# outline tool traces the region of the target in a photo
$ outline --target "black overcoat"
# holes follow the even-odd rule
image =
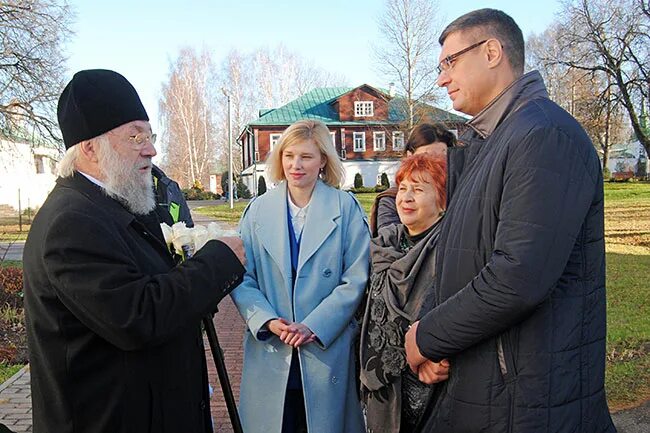
[[[212,240],[191,259],[177,266],[160,237],[160,228],[143,218],[137,218],[82,175],[75,173],[73,177],[60,179],[34,219],[24,250],[24,292],[30,363],[34,433],[211,432],[205,355],[200,328],[201,317],[214,311],[217,304],[240,280],[244,270],[234,254],[222,243]]]
[[[614,432],[607,407],[604,386],[605,340],[605,255],[603,225],[603,184],[600,163],[590,139],[576,120],[549,99],[538,72],[522,77],[509,91],[507,107],[499,118],[490,119],[495,125],[489,136],[470,129],[461,138],[466,146],[461,149],[450,149],[450,161],[457,161],[451,153],[462,152],[460,174],[450,165],[452,191],[438,246],[436,281],[437,306],[421,320],[417,334],[418,345],[425,356],[434,360],[450,358],[451,377],[444,383],[424,431],[436,433],[519,432]]]

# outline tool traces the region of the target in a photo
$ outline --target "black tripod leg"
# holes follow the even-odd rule
[[[214,324],[211,316],[207,316],[203,320],[204,325],[215,364],[224,397],[233,429],[234,433],[243,433],[243,431],[236,404],[229,379],[227,373],[223,353],[220,346]]]

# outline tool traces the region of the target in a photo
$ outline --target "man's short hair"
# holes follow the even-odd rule
[[[525,48],[523,35],[521,30],[514,20],[508,15],[500,10],[485,8],[470,12],[456,19],[447,26],[439,37],[439,42],[441,46],[448,36],[453,33],[461,31],[470,33],[476,32],[478,38],[491,37],[498,39],[501,43],[507,58],[514,72],[519,75],[523,74],[525,59]]]

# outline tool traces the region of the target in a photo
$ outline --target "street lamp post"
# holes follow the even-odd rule
[[[229,177],[228,181],[229,189],[229,194],[230,208],[233,209],[234,207],[234,200],[233,177],[233,164],[232,155],[233,151],[232,146],[232,132],[231,105],[231,100],[230,93],[224,88],[222,88],[222,93],[226,96],[227,100],[228,126],[228,137],[229,159],[229,171],[228,169]]]

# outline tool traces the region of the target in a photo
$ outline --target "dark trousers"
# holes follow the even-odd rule
[[[284,405],[282,428],[282,433],[307,433],[307,428],[305,406],[301,380],[300,367],[297,351],[294,348],[291,364]]]

